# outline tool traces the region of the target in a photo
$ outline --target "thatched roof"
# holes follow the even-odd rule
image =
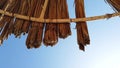
[[[37,48],[42,45],[41,44],[42,42],[47,46],[52,46],[56,44],[58,42],[59,38],[67,38],[71,33],[70,22],[76,22],[77,37],[77,41],[80,49],[84,51],[85,49],[84,47],[88,44],[90,44],[90,40],[88,31],[86,23],[86,21],[100,19],[107,18],[115,16],[120,15],[120,13],[110,14],[99,16],[86,18],[85,15],[84,8],[84,0],[74,0],[75,2],[75,10],[76,18],[74,19],[69,18],[68,8],[67,1],[65,0],[0,0],[0,37],[1,45],[5,39],[7,39],[10,34],[14,34],[17,38],[18,37],[22,34],[28,34],[26,41],[27,48]],[[104,0],[110,4],[114,10],[119,12],[120,10],[120,0]]]

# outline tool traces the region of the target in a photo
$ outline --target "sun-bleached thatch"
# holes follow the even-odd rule
[[[2,44],[4,40],[8,38],[9,35],[13,34],[17,37],[20,37],[21,34],[28,34],[26,41],[26,44],[27,48],[36,48],[40,47],[42,42],[47,46],[52,46],[56,44],[58,42],[59,38],[66,38],[73,33],[71,33],[70,22],[76,22],[76,23],[77,41],[80,49],[84,51],[87,44],[90,44],[90,40],[88,31],[86,21],[100,19],[107,18],[115,16],[120,15],[120,13],[111,14],[99,16],[87,18],[85,16],[84,4],[84,0],[74,0],[75,5],[75,9],[76,19],[70,19],[69,16],[68,9],[67,0],[0,0],[0,38],[1,44]],[[116,10],[119,12],[120,10],[120,0],[104,0],[106,1]]]

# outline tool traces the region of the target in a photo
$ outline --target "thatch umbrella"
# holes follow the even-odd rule
[[[10,34],[14,34],[16,37],[20,37],[21,34],[25,34],[28,33],[28,35],[26,41],[27,48],[37,48],[41,45],[42,41],[46,46],[52,46],[56,44],[58,42],[59,38],[67,38],[70,34],[71,36],[70,22],[76,22],[77,37],[77,41],[80,49],[84,51],[87,44],[90,44],[90,40],[88,31],[86,21],[101,19],[107,18],[120,15],[120,13],[109,14],[100,16],[90,17],[86,18],[85,16],[84,5],[84,0],[74,0],[75,2],[75,10],[76,18],[74,19],[69,18],[68,7],[70,6],[67,6],[67,1],[65,0],[0,0],[0,40],[1,44],[5,39],[7,39]],[[120,0],[104,0],[107,1],[114,10],[119,12],[120,10]]]

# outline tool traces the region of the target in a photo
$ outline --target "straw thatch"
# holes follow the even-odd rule
[[[87,44],[91,43],[90,42],[88,31],[86,22],[81,22],[76,24],[77,34],[77,38],[79,46],[79,47],[81,50],[85,50],[84,46]],[[85,17],[84,6],[84,0],[75,0],[75,6],[76,14],[76,18],[81,18]]]
[[[23,35],[27,33],[28,35],[26,40],[26,44],[27,48],[39,48],[42,42],[47,46],[52,46],[56,44],[58,42],[59,38],[67,38],[70,34],[71,36],[70,22],[76,22],[76,23],[77,41],[80,49],[84,51],[87,44],[90,44],[90,40],[88,31],[86,21],[100,19],[109,18],[115,16],[120,15],[120,13],[110,14],[99,16],[86,18],[85,15],[84,4],[84,0],[74,0],[75,5],[75,9],[76,19],[70,19],[69,16],[67,2],[66,0],[0,0],[0,40],[1,44],[2,44],[4,40],[8,38],[9,35],[14,34],[16,38],[17,37],[20,37],[22,33]],[[114,10],[119,12],[120,10],[120,0],[104,0],[107,1]]]
[[[51,45],[51,46],[55,45],[58,41],[58,37],[62,38],[66,38],[67,36],[71,34],[70,28],[70,24],[66,23],[68,24],[61,24],[63,23],[57,24],[52,24],[54,23],[50,24],[46,24],[45,32],[44,37],[43,41],[44,39],[44,44],[47,45]],[[48,14],[47,18],[50,19],[60,19],[69,18],[68,13],[67,5],[66,0],[50,0],[49,4],[48,2],[49,6]]]
[[[29,31],[28,36],[26,42],[27,47],[30,48],[35,47],[35,48],[39,47],[42,41],[42,37],[44,24],[42,23],[35,22],[31,22],[31,26],[29,30],[27,31]],[[32,9],[33,7],[35,11],[34,12],[33,16],[35,17],[39,17],[41,13],[42,9],[42,5],[43,5],[45,0],[33,0],[35,1],[30,3],[34,3],[30,5],[32,6],[34,4],[35,5],[36,3],[36,6],[32,7]],[[29,24],[28,22],[27,26]],[[26,27],[29,28],[29,27],[30,26]],[[31,8],[31,7],[30,6],[30,8]],[[38,13],[38,11],[39,11],[39,12]]]
[[[107,3],[108,1],[108,3],[114,10],[119,12],[120,10],[120,0],[105,0]]]

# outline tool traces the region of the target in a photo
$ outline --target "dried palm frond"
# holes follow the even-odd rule
[[[120,12],[120,0],[106,0],[104,1],[108,2],[109,5],[116,11]]]
[[[0,40],[3,41],[3,40],[8,38],[8,36],[10,33],[11,30],[12,32],[11,27],[14,27],[12,26],[14,19],[14,17],[11,17],[5,16],[1,19],[0,23],[0,27],[2,32],[0,36]],[[10,12],[15,13],[17,13],[18,10],[20,5],[19,4],[20,1],[18,0],[9,0],[11,1],[8,0],[7,2],[7,6],[6,4],[3,9]],[[2,16],[1,15],[1,17],[2,17]]]
[[[16,37],[20,36],[22,32],[22,27],[24,23],[24,20],[18,19],[15,20],[14,28],[14,32],[12,33],[14,33]],[[29,6],[29,3],[28,2],[30,1],[26,0],[21,0],[20,5],[20,7],[18,13],[23,15],[27,15],[28,10]]]
[[[66,0],[57,0],[57,18],[60,19],[68,19],[69,18],[68,9],[67,3]],[[65,38],[70,35],[71,35],[71,33],[70,24],[68,23],[64,24],[66,23],[63,24],[61,23],[59,24],[58,25],[59,37],[61,38]]]
[[[27,16],[32,17],[33,17],[35,8],[36,6],[37,1],[35,0],[28,0],[28,9]],[[31,23],[31,21],[25,21],[22,28],[22,32],[24,33],[28,33]]]
[[[27,48],[34,48],[32,47],[38,48],[40,45],[42,41],[43,30],[44,24],[36,22],[32,22],[31,27],[29,31],[28,36],[26,42]],[[34,9],[35,8],[34,15],[32,16],[39,18],[42,10],[42,6],[44,5],[44,1],[46,0],[34,0],[33,4],[35,5],[36,3],[36,7],[33,7],[31,8]],[[32,4],[31,3],[31,5],[32,5]],[[39,11],[39,12],[38,13],[38,11]]]
[[[84,51],[85,49],[84,45],[85,46],[87,43],[88,45],[90,41],[88,31],[86,22],[78,22],[76,23],[77,35],[77,39],[79,46],[80,49]],[[84,0],[75,0],[75,8],[76,14],[76,18],[84,18],[85,17],[84,6]]]
[[[35,22],[38,23],[37,27],[37,31],[38,30],[36,35],[34,44],[34,48],[37,48],[41,45],[43,34],[44,23],[41,23]],[[43,7],[45,0],[41,0],[41,5],[37,5],[39,6],[38,9],[39,10],[40,9],[39,13],[36,9],[35,15],[36,13],[36,16],[39,15],[39,18],[42,12],[43,8]],[[35,27],[36,27],[36,26],[32,26]]]
[[[43,40],[44,44],[48,46],[49,45],[53,46],[54,45],[58,42],[58,30],[57,32],[58,27],[57,29],[58,24],[55,24],[51,23],[53,24],[49,23],[51,24],[46,24],[45,30],[44,39]],[[48,10],[49,8],[48,13],[48,17],[46,16],[48,19],[56,19],[57,17],[57,0],[49,0],[49,4],[48,8],[49,6]]]
[[[14,3],[13,7],[12,7],[13,11],[11,11],[12,13],[19,13],[20,6],[21,6],[20,3],[21,1],[20,0],[16,0],[16,2]],[[11,18],[11,21],[9,22],[10,24],[9,24],[9,29],[8,29],[9,31],[8,31],[8,34],[12,34],[14,32],[14,24],[15,24],[15,20],[17,19],[14,17]],[[14,7],[14,8],[13,8]]]

